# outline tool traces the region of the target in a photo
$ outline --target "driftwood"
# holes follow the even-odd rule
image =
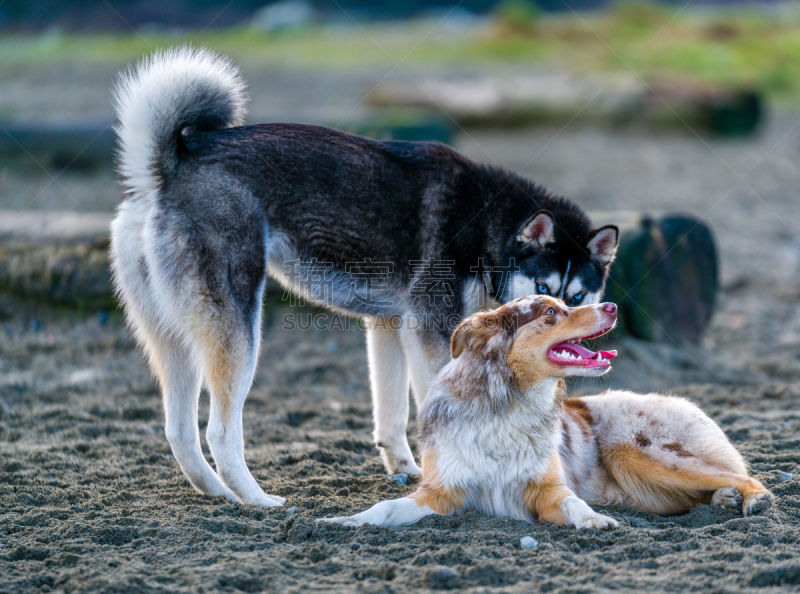
[[[111,166],[114,142],[112,125],[111,121],[71,119],[61,121],[31,122],[5,121],[0,124],[4,133],[0,135],[0,155],[9,156],[23,156],[32,155],[40,160],[60,166],[83,167]]]
[[[68,165],[72,168],[85,168],[108,167],[112,165],[114,144],[113,126],[111,121],[71,119],[54,122],[50,121],[37,123],[6,121],[0,122],[0,156],[21,158],[26,159],[31,155],[40,161],[62,167]],[[442,118],[416,112],[410,114],[404,113],[385,118],[364,119],[349,126],[337,126],[347,132],[384,140],[392,139],[413,141],[432,140],[449,143],[452,139],[453,126]]]
[[[707,226],[690,216],[670,215],[654,217],[633,213],[593,213],[595,224],[616,223],[622,228],[619,255],[613,266],[606,299],[619,303],[621,327],[630,335],[649,340],[697,340],[711,316],[717,287],[717,261],[713,239]],[[113,307],[108,258],[110,213],[26,212],[0,211],[0,255],[0,291],[55,302],[86,307]]]
[[[576,121],[606,122],[616,124],[643,122],[682,129],[702,130],[723,135],[741,135],[754,132],[763,119],[764,107],[761,95],[751,89],[730,89],[683,81],[657,81],[646,83],[637,77],[622,75],[610,78],[605,76],[530,75],[514,77],[448,81],[439,79],[424,80],[417,84],[382,83],[369,93],[367,101],[374,106],[391,108],[380,117],[356,122],[345,131],[381,139],[450,141],[454,123],[460,126],[514,126],[536,124],[558,125]],[[109,166],[112,160],[114,141],[111,121],[70,119],[52,122],[0,122],[4,133],[0,135],[0,156],[33,155],[38,159],[61,166],[84,167]]]
[[[647,82],[638,77],[621,75],[613,76],[532,75],[466,80],[451,80],[431,79],[409,84],[382,83],[369,93],[367,101],[375,107],[422,108],[445,113],[461,126],[513,126],[539,124],[560,124],[577,121],[607,122],[621,124],[641,122],[684,129],[688,126],[721,135],[741,135],[753,132],[763,119],[764,106],[761,95],[752,89],[731,89],[686,81],[659,81]]]
[[[109,230],[111,215],[106,213],[32,212],[0,211],[0,291],[51,301],[91,307],[102,307],[113,303],[108,262]]]

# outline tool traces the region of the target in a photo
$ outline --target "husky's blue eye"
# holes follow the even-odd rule
[[[573,296],[571,301],[576,304],[579,304],[583,299],[585,295],[583,293],[579,293]]]
[[[548,292],[548,288],[546,285],[542,284],[537,284],[536,288],[538,294],[547,294]]]

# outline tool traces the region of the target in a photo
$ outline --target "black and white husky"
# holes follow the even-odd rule
[[[262,300],[268,273],[294,293],[339,312],[365,319],[376,438],[388,472],[420,473],[406,438],[409,382],[418,404],[424,399],[433,376],[449,361],[449,334],[467,314],[528,294],[550,294],[572,305],[598,303],[617,244],[619,231],[613,225],[594,230],[580,208],[507,171],[474,163],[444,145],[430,143],[380,142],[321,127],[297,124],[240,125],[244,116],[245,84],[233,63],[208,51],[184,48],[155,54],[121,77],[115,91],[120,174],[126,194],[111,228],[111,258],[115,284],[129,320],[163,389],[167,437],[180,467],[199,492],[258,505],[281,505],[284,499],[264,493],[247,468],[243,452],[242,411],[259,354]],[[203,458],[198,427],[198,397],[204,383],[211,397],[207,439],[218,472]]]

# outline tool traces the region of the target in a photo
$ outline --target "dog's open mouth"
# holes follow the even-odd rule
[[[564,365],[590,367],[610,367],[610,360],[617,356],[617,350],[606,351],[602,350],[594,352],[579,344],[580,342],[603,335],[614,325],[596,334],[590,336],[567,340],[553,345],[549,350],[547,355],[549,360],[560,365]]]

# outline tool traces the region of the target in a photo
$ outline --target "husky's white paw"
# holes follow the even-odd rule
[[[229,489],[220,483],[219,485],[213,485],[208,488],[201,489],[195,488],[201,493],[207,495],[211,497],[221,497],[233,502],[237,501],[236,495]]]
[[[421,475],[422,471],[420,467],[416,464],[412,453],[407,443],[399,445],[389,445],[384,442],[379,442],[378,445],[388,474],[393,475],[402,473],[411,476]]]
[[[246,500],[241,498],[241,503],[262,507],[275,507],[284,505],[286,500],[282,497],[263,493],[250,497]]]
[[[714,492],[711,501],[712,505],[716,505],[731,509],[740,509],[742,502],[742,496],[736,488],[732,486],[721,488]]]
[[[590,528],[601,529],[617,528],[620,524],[613,518],[600,514],[596,514],[593,516],[585,519],[575,526],[578,529]]]
[[[742,508],[742,512],[745,517],[761,513],[772,507],[773,496],[768,492],[764,493],[755,493],[748,496],[744,501]]]
[[[411,461],[399,467],[399,468],[395,474],[405,473],[409,476],[418,476],[422,474],[422,470],[412,459]]]

